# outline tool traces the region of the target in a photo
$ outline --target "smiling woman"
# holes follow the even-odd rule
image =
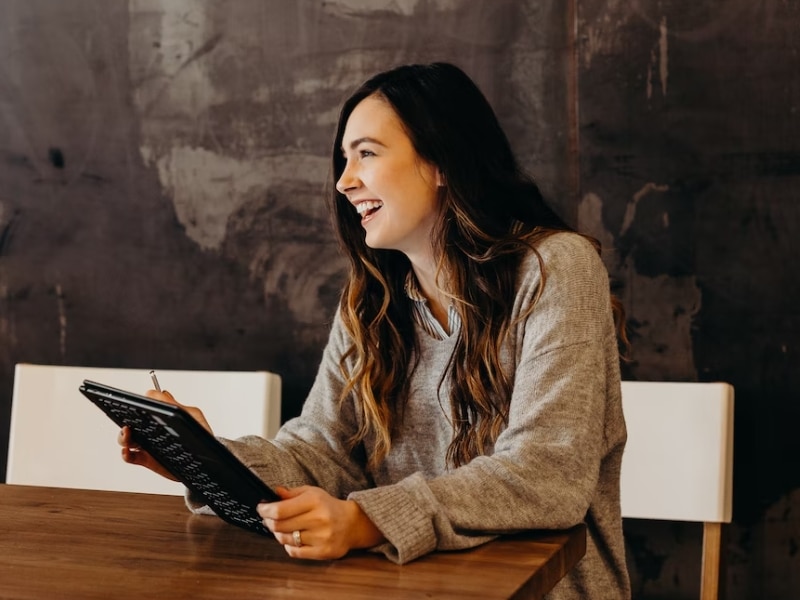
[[[370,548],[401,564],[432,551],[467,548],[489,541],[499,534],[530,529],[563,529],[585,521],[588,533],[586,557],[551,591],[550,598],[614,599],[630,597],[620,514],[619,477],[626,432],[621,406],[618,342],[625,341],[621,309],[611,293],[597,242],[569,230],[543,200],[535,183],[521,171],[490,105],[468,76],[452,64],[402,66],[371,78],[345,102],[340,115],[332,153],[335,187],[328,198],[340,245],[349,262],[349,272],[319,370],[301,415],[285,424],[273,440],[252,436],[223,442],[280,495],[282,500],[258,505],[259,515],[292,557],[319,559],[337,558],[356,548]],[[133,461],[158,470],[146,452],[132,452]],[[201,503],[189,496],[190,508],[203,512]],[[171,396],[153,391],[151,395],[173,403]]]
[[[433,273],[435,264],[431,236],[439,205],[437,192],[441,177],[436,167],[419,156],[394,110],[381,96],[373,95],[360,102],[348,119],[342,141],[343,152],[346,162],[336,187],[357,210],[366,233],[365,243],[372,248],[393,249],[403,252],[413,264],[417,275]],[[426,281],[423,287],[430,286],[434,282]]]

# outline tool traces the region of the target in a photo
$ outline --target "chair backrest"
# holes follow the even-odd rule
[[[77,390],[85,378],[140,394],[153,387],[148,370],[17,364],[15,370],[6,479],[7,483],[181,495],[183,485],[165,479],[145,469],[123,463],[116,439],[119,428]],[[249,434],[273,437],[280,426],[281,378],[270,372],[243,372],[159,370],[157,374],[162,387],[172,393],[180,403],[201,408],[218,436],[233,438]]]
[[[622,382],[623,411],[628,429],[628,441],[623,455],[621,477],[621,507],[623,517],[645,519],[704,522],[700,579],[700,600],[717,600],[724,586],[722,540],[722,524],[731,522],[732,507],[734,391],[732,386],[724,383],[637,382]]]
[[[622,516],[633,518],[730,523],[732,510],[733,451],[733,387],[725,383],[639,382],[622,382],[623,411],[628,429],[628,440],[622,462],[621,485]]]

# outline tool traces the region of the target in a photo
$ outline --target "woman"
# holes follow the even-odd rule
[[[337,558],[356,548],[371,548],[402,564],[431,551],[473,547],[503,533],[529,529],[561,529],[585,521],[588,533],[587,555],[553,591],[551,598],[624,598],[630,595],[619,508],[619,473],[626,435],[620,400],[618,341],[608,277],[595,244],[568,229],[544,202],[535,184],[521,172],[492,109],[474,83],[456,66],[440,63],[399,67],[369,79],[342,107],[333,150],[335,185],[329,204],[341,245],[350,262],[349,274],[315,382],[300,416],[286,423],[273,441],[251,436],[224,443],[281,495],[282,501],[258,505],[258,512],[292,557]],[[167,474],[146,454],[130,444],[126,430],[121,437],[124,459]],[[175,402],[169,395],[150,391],[149,396]],[[190,508],[204,510],[191,496]]]

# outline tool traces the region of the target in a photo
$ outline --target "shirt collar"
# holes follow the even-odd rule
[[[422,293],[417,280],[412,270],[409,270],[405,282],[405,292],[410,300],[427,304],[427,300]]]

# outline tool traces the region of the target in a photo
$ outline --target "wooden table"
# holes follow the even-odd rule
[[[0,485],[0,597],[6,599],[106,599],[183,598],[219,600],[249,598],[299,598],[303,600],[435,598],[475,599],[541,598],[572,568],[585,553],[586,533],[582,525],[565,532],[549,532],[506,537],[469,551],[433,553],[401,567],[378,555],[360,551],[335,561],[302,561],[289,558],[275,540],[227,524],[214,517],[190,515],[181,497],[11,485]]]

